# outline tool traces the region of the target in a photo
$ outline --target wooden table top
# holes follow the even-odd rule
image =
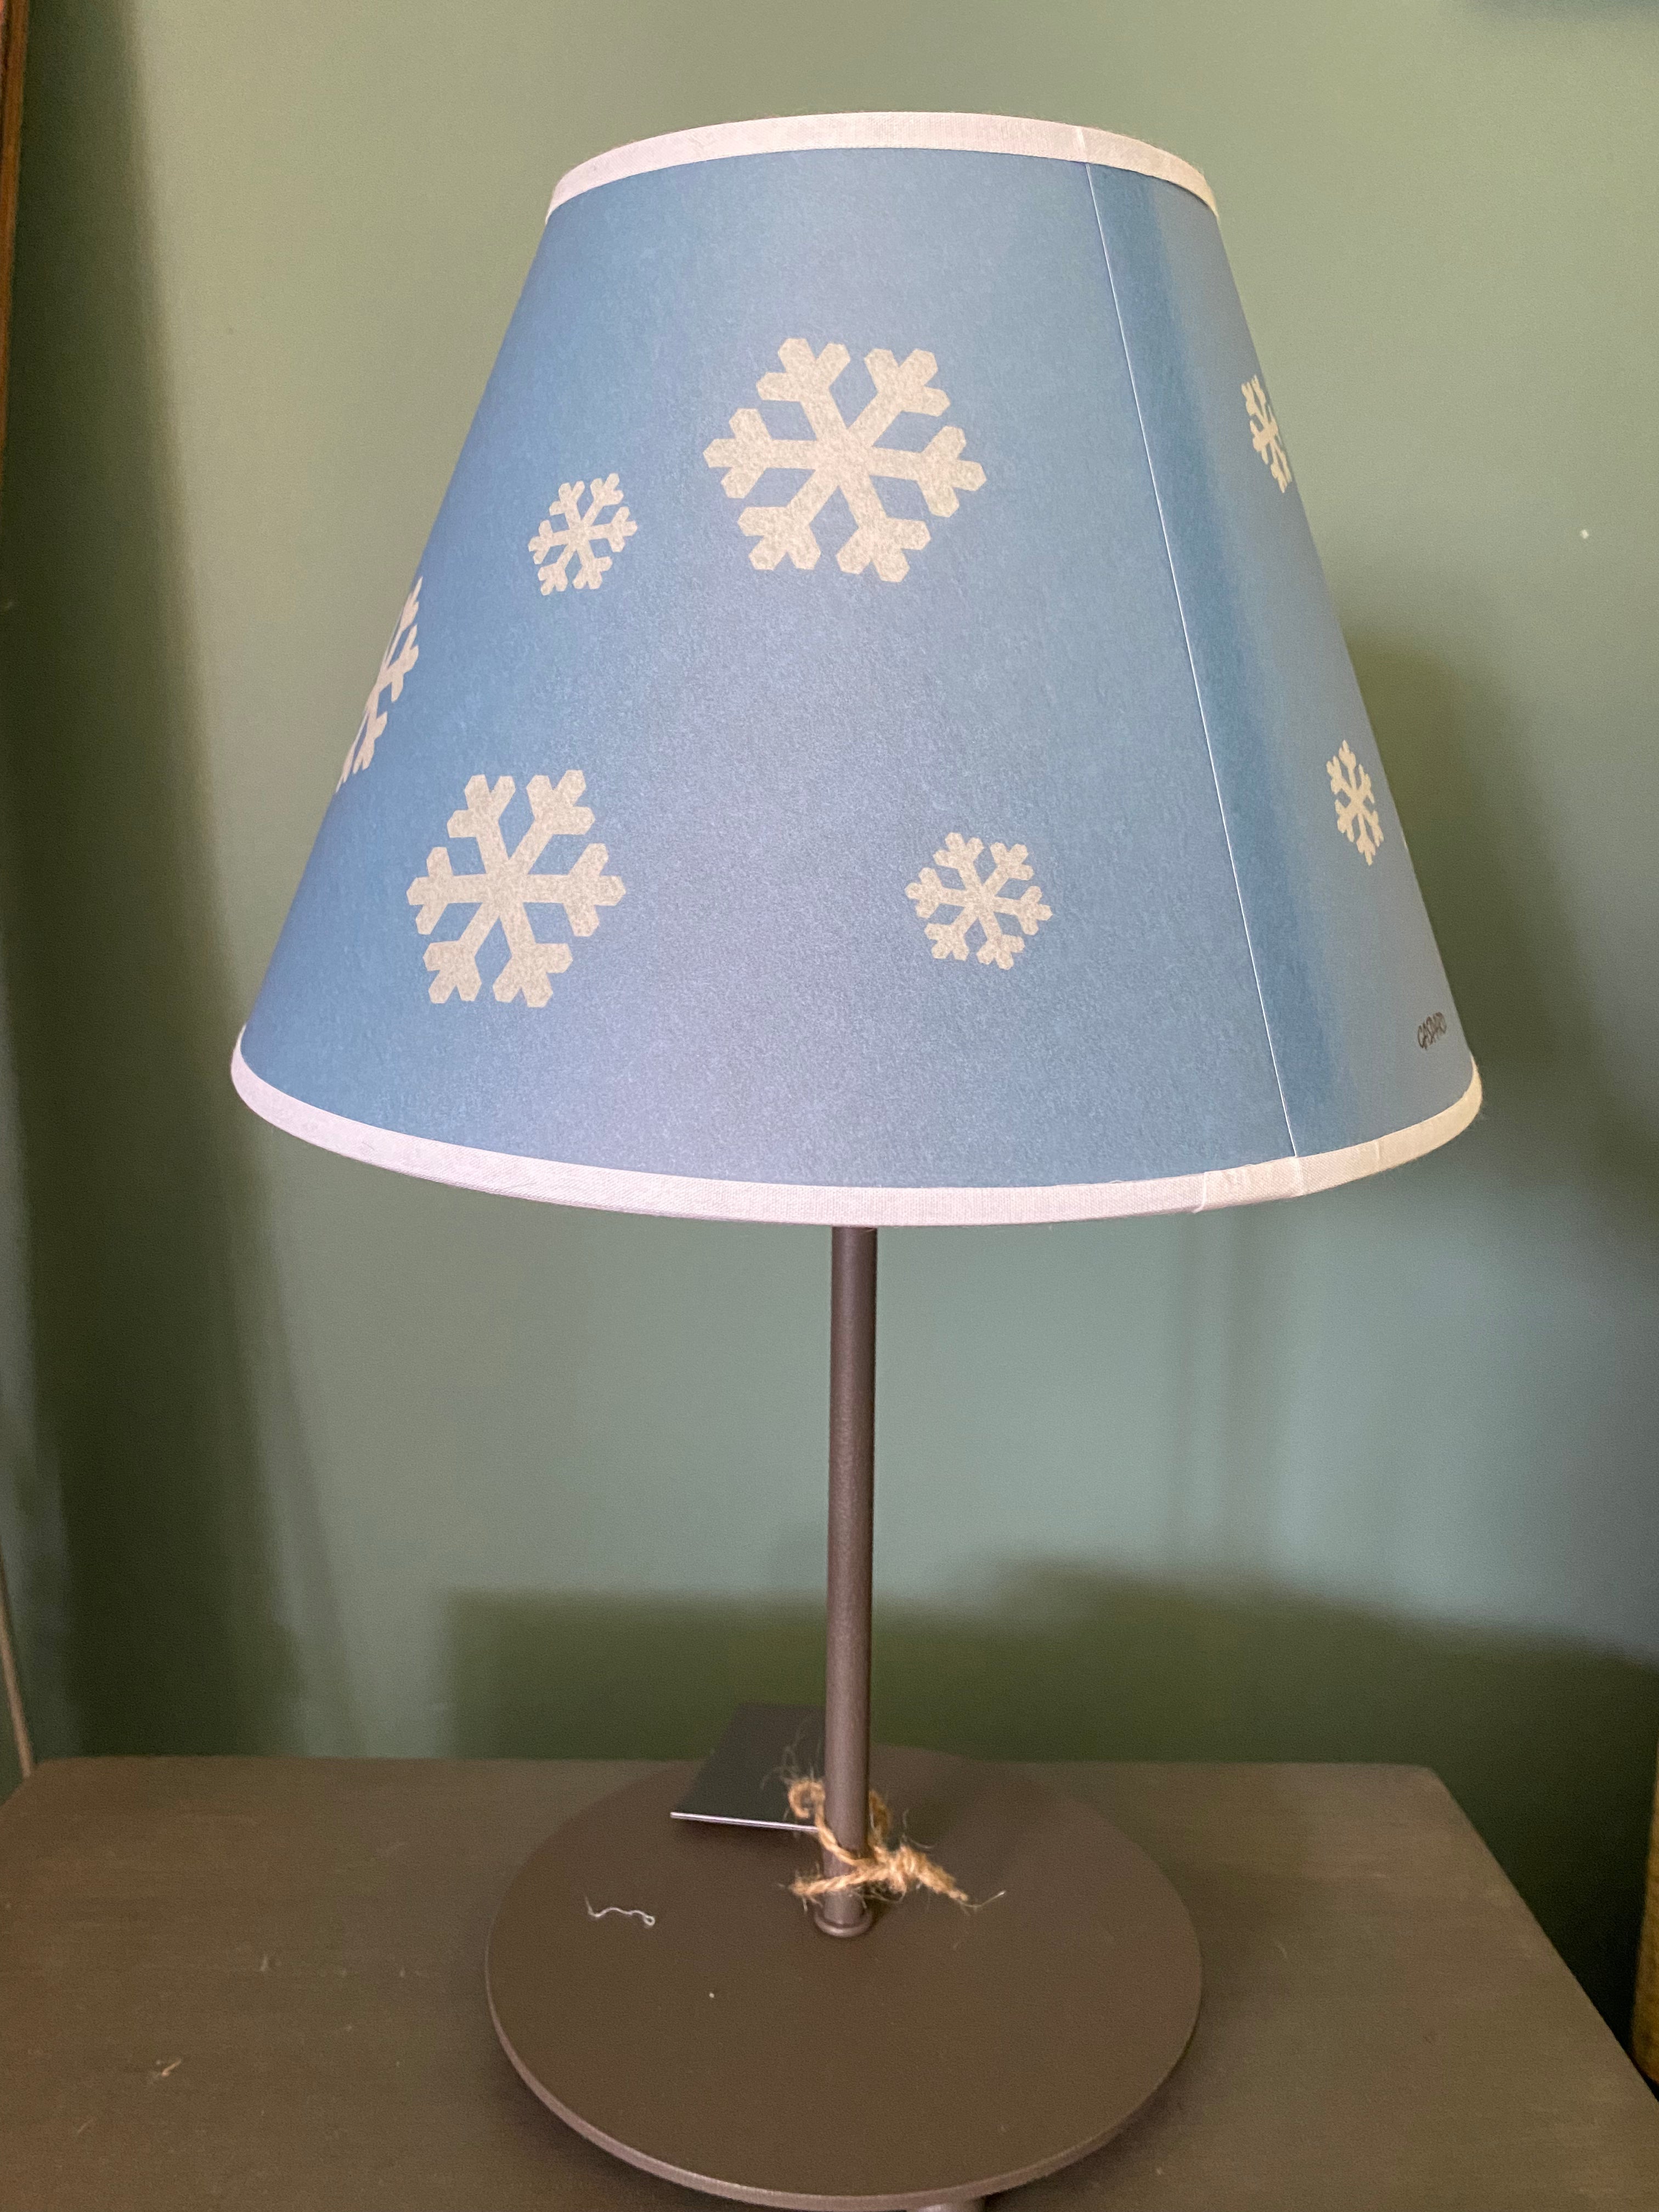
[[[492,1913],[517,1865],[562,1818],[646,1768],[623,1764],[179,1759],[53,1761],[0,1806],[0,2205],[7,2212],[664,2212],[710,2203],[611,2160],[568,2130],[522,2087],[499,2050],[486,2011],[481,1961]],[[1442,1784],[1423,1770],[1381,1766],[1088,1765],[1039,1770],[1100,1808],[1158,1858],[1188,1905],[1205,1952],[1205,2003],[1188,2057],[1150,2110],[1115,2144],[1018,2197],[1021,2209],[1323,2212],[1528,2212],[1585,2203],[1614,2212],[1659,2206],[1659,2107]]]

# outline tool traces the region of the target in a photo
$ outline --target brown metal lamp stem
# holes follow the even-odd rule
[[[832,1231],[830,1439],[825,1704],[825,1820],[845,1851],[861,1857],[866,1850],[868,1827],[877,1255],[875,1229],[837,1227]],[[824,1933],[842,1937],[861,1935],[872,1925],[871,1907],[860,1891],[848,1890],[823,1896],[813,1908],[817,1924]],[[843,1869],[825,1852],[825,1873],[834,1875]]]

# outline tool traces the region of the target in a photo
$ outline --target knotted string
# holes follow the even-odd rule
[[[808,1776],[793,1778],[787,1785],[787,1802],[795,1820],[810,1822],[823,1852],[840,1865],[838,1872],[798,1875],[791,1885],[792,1893],[805,1901],[853,1890],[877,1889],[895,1899],[902,1899],[914,1887],[924,1888],[967,1907],[971,1900],[952,1878],[920,1848],[902,1837],[896,1844],[889,1842],[892,1814],[877,1791],[869,1792],[869,1824],[865,1852],[860,1856],[846,1850],[833,1833],[825,1819],[825,1790],[822,1779]]]

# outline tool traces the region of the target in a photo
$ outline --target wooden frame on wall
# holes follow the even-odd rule
[[[13,269],[21,148],[21,133],[27,9],[27,0],[0,0],[0,468],[3,465],[9,354]]]
[[[9,357],[12,287],[27,28],[27,0],[0,0],[0,475],[3,471]],[[23,1704],[8,1598],[3,1560],[0,1559],[0,1674],[19,1766],[24,1778],[30,1774],[34,1762]]]
[[[1656,1778],[1653,1816],[1647,1860],[1644,1911],[1639,1947],[1631,2044],[1636,2063],[1650,2081],[1659,2087],[1659,1782]]]

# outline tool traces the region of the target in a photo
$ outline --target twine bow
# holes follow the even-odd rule
[[[798,1875],[791,1885],[792,1893],[805,1901],[851,1890],[877,1889],[896,1899],[903,1898],[914,1887],[924,1888],[967,1907],[970,1899],[953,1879],[920,1848],[902,1837],[896,1844],[889,1842],[892,1814],[877,1791],[869,1793],[869,1823],[865,1852],[861,1856],[848,1851],[836,1838],[824,1818],[825,1792],[822,1779],[802,1776],[788,1783],[787,1801],[796,1820],[811,1821],[818,1843],[828,1857],[840,1863],[838,1872]]]

